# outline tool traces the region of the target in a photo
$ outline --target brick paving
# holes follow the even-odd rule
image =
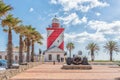
[[[115,66],[111,65],[92,65],[92,68],[94,69],[88,70],[63,70],[61,69],[62,65],[63,64],[58,64],[54,65],[46,63],[45,63],[27,70],[26,71],[19,74],[11,78],[10,80],[120,80],[120,67]]]

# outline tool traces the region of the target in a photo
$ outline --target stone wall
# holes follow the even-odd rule
[[[38,65],[41,63],[39,62],[31,62],[26,65],[19,65],[21,66],[17,69],[8,69],[4,71],[0,71],[0,80],[7,80],[12,77],[19,73],[20,73],[28,69]]]

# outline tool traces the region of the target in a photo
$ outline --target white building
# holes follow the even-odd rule
[[[51,47],[53,48],[50,48],[45,51],[44,60],[47,62],[54,62],[52,61],[59,62],[63,62],[64,60],[64,54],[65,52],[59,48],[55,47]]]
[[[17,48],[13,48],[13,62],[18,63],[19,61],[19,49]],[[7,61],[7,51],[0,51],[0,59],[6,59]],[[26,62],[26,54],[27,53],[23,52],[23,56],[22,59],[23,57],[23,62]]]

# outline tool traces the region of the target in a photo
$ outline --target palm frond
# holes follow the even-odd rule
[[[3,31],[7,33],[8,31],[8,29],[3,29]]]
[[[13,9],[10,5],[6,5],[3,1],[0,1],[0,17],[4,16],[7,12]]]
[[[98,51],[99,49],[99,47],[96,43],[92,42],[90,43],[86,46],[87,51],[88,50],[93,51]]]
[[[120,51],[119,49],[119,45],[118,47],[117,42],[113,41],[108,41],[104,46],[105,49],[109,51],[113,51],[118,52]]]

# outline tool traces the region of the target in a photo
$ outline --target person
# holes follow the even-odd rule
[[[55,65],[55,61],[53,61],[53,65]]]

